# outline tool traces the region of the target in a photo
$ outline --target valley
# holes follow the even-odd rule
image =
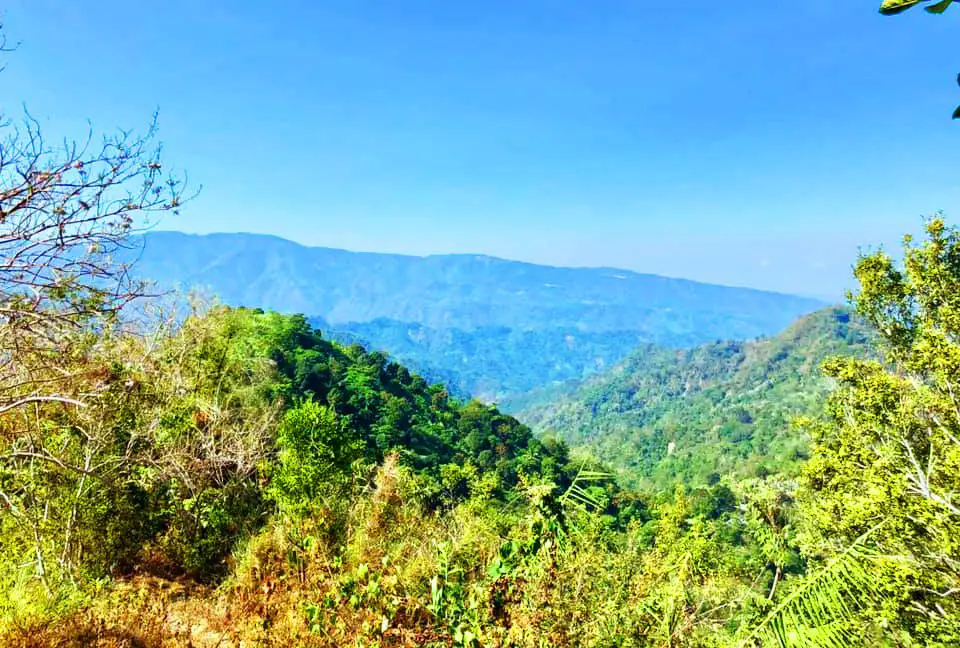
[[[337,339],[360,342],[373,349],[385,351],[433,379],[445,382],[459,395],[497,401],[542,386],[588,376],[616,363],[641,342],[680,348],[718,340],[739,340],[777,333],[800,316],[825,305],[817,300],[749,289],[726,287],[612,269],[555,268],[473,255],[414,257],[305,247],[279,238],[244,234],[189,235],[173,232],[152,232],[134,244],[137,272],[166,289],[201,289],[228,304],[304,314]]]

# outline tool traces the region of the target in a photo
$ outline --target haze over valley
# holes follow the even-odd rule
[[[725,287],[610,268],[556,268],[475,255],[403,256],[306,247],[280,238],[248,234],[187,235],[175,232],[150,232],[135,247],[138,273],[169,289],[198,290],[217,297],[227,304],[306,314],[312,323],[336,338],[360,343],[387,353],[453,388],[457,394],[493,401],[551,383],[582,378],[614,364],[642,342],[671,347],[687,347],[722,339],[738,340],[776,334],[800,316],[825,305],[818,300],[744,288]]]

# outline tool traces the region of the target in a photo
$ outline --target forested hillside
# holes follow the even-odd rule
[[[472,329],[495,326],[524,330],[565,327],[589,331],[639,331],[655,342],[745,338],[776,331],[797,317],[822,305],[817,300],[743,288],[733,288],[613,269],[557,268],[475,255],[403,256],[306,247],[277,237],[246,234],[189,235],[176,232],[152,232],[145,235],[142,251],[138,250],[138,273],[166,285],[207,286],[228,305],[256,307],[321,317],[333,325],[384,318],[436,328]]]
[[[485,327],[468,330],[449,328],[438,329],[383,319],[362,323],[331,325],[318,318],[311,318],[311,323],[328,332],[332,338],[359,343],[372,349],[388,350],[391,356],[436,381],[444,383],[456,394],[493,402],[549,384],[587,377],[615,364],[643,341],[645,336],[635,331],[584,332],[572,327],[524,331],[502,327]]]
[[[416,257],[306,247],[275,237],[244,234],[188,235],[175,232],[150,232],[131,251],[141,276],[184,291],[201,287],[227,304],[308,314],[313,322],[340,340],[360,340],[372,349],[384,351],[450,386],[455,392],[494,401],[558,381],[581,379],[622,358],[641,341],[681,348],[719,339],[743,339],[776,332],[801,315],[822,306],[817,300],[747,289],[725,287],[613,269],[556,268],[472,255]]]
[[[819,369],[823,360],[836,355],[858,357],[869,355],[871,337],[866,326],[846,309],[831,308],[806,316],[775,337],[745,342],[717,342],[686,350],[670,350],[646,344],[615,367],[583,383],[542,390],[507,402],[503,405],[540,433],[554,433],[574,446],[583,446],[622,471],[624,479],[646,487],[666,488],[676,481],[696,485],[714,482],[722,475],[753,476],[777,473],[794,474],[808,455],[808,438],[791,424],[795,417],[817,413],[832,384]]]
[[[885,357],[927,377],[914,383],[874,362],[835,359],[826,366],[839,385],[823,415],[810,423],[810,459],[796,481],[778,473],[748,480],[734,467],[707,486],[642,493],[623,489],[600,463],[571,457],[564,443],[535,437],[518,421],[478,402],[462,405],[383,355],[327,341],[301,317],[226,307],[196,310],[183,321],[146,310],[133,323],[103,309],[102,273],[47,289],[44,309],[10,296],[4,303],[38,322],[26,328],[7,318],[3,330],[17,363],[4,365],[5,402],[1,407],[0,644],[15,646],[517,646],[662,646],[953,645],[960,632],[955,599],[953,494],[960,465],[953,420],[938,418],[949,402],[949,371],[931,350],[950,346],[956,298],[960,271],[946,263],[960,247],[960,235],[934,221],[929,242],[907,251],[911,273],[905,280],[882,254],[860,260],[857,312],[880,332]],[[767,375],[771,397],[813,375],[816,354],[863,343],[867,334],[845,310],[816,313],[775,340],[659,353],[685,359],[686,374],[661,373],[666,393],[739,396],[711,377],[726,372],[745,388]],[[943,431],[914,438],[917,407],[922,407]],[[905,473],[921,439],[932,458],[925,472]],[[913,310],[894,297],[925,300]],[[113,267],[94,250],[88,260]],[[763,421],[762,406],[747,412]]]
[[[155,116],[144,131],[122,130],[75,141],[41,133],[41,120],[0,113],[0,648],[955,648],[960,645],[960,229],[938,214],[925,220],[922,236],[904,236],[901,253],[861,252],[847,306],[820,309],[814,300],[604,269],[550,268],[477,256],[407,257],[306,248],[270,236],[149,233],[160,218],[177,218],[196,196],[185,176],[166,167]],[[238,6],[212,38],[217,56],[201,56],[204,43],[178,39],[207,99],[228,86],[214,83],[234,56],[258,46],[256,68],[294,90],[298,68],[279,70],[277,48],[318,66],[309,33]],[[462,78],[458,67],[432,49],[401,57],[406,44],[466,42],[476,15],[486,46],[503,16],[480,4],[446,14],[442,30],[407,7],[364,14],[387,55],[416,63],[418,77],[436,83],[421,57]],[[294,133],[301,149],[322,140],[268,118],[280,136],[263,145],[228,114],[201,106],[228,137],[188,140],[195,147],[217,142],[234,192],[241,188],[239,146],[285,163],[260,169],[254,192],[268,200],[334,166],[312,162],[282,185],[280,175],[296,166],[281,143]],[[576,33],[574,63],[592,76],[582,114],[601,114],[577,135],[620,121],[614,103],[597,103],[605,78],[596,78],[581,20],[567,33],[556,16],[527,8],[517,34],[566,75],[557,48]],[[20,13],[59,27],[82,67],[105,77],[113,58],[143,66],[149,39],[126,16],[101,50],[76,48],[77,25],[93,7],[79,2],[67,21],[49,11]],[[620,26],[593,5],[577,9],[612,36],[602,49],[622,60],[650,12],[646,5]],[[705,50],[686,49],[699,32],[665,33],[689,54],[719,51],[713,37],[735,25],[737,40],[754,42],[730,8],[710,5]],[[412,113],[432,117],[431,95],[418,86],[392,100],[403,79],[384,87],[391,130]],[[687,102],[709,135],[707,163],[722,159],[716,124],[736,127],[777,112],[705,115],[702,102]],[[638,176],[629,156],[616,155],[596,178],[607,202]],[[677,64],[662,74],[673,86],[658,114],[673,113],[705,71]],[[951,0],[882,0],[880,13],[946,13]],[[106,87],[84,77],[83,93],[62,92],[57,77],[31,75],[55,86],[57,103],[83,106]],[[340,80],[378,60],[362,49],[335,49],[361,60],[334,60]],[[457,158],[417,131],[399,129],[429,157]],[[495,113],[528,132],[540,105],[515,97],[532,112]],[[147,25],[167,43],[166,24],[207,35],[180,14]],[[505,48],[504,71],[526,88],[532,72]],[[163,288],[206,283],[222,300]],[[174,56],[156,84],[183,81]],[[324,14],[350,45],[354,38],[337,12]],[[736,186],[716,181],[719,214]],[[335,163],[358,171],[369,149]],[[247,77],[229,79],[233,88],[264,88]],[[706,139],[686,121],[698,157]],[[701,16],[677,6],[678,27]],[[360,95],[346,94],[341,108],[360,108]],[[0,29],[0,55],[17,50]],[[530,86],[547,100],[549,77]],[[486,93],[490,75],[466,79]],[[469,397],[506,398],[504,408]],[[756,156],[774,172],[776,157]],[[388,155],[377,165],[397,172]],[[490,132],[476,129],[474,147]]]
[[[16,563],[21,560],[54,561],[54,549],[62,564],[95,573],[111,561],[114,569],[129,570],[148,551],[169,570],[206,578],[221,572],[238,533],[257,529],[272,506],[331,507],[335,491],[322,491],[335,472],[362,474],[391,454],[418,479],[418,495],[436,504],[459,497],[468,476],[488,477],[489,496],[499,497],[516,484],[520,473],[558,479],[569,469],[563,445],[543,445],[523,426],[482,403],[456,404],[441,386],[432,386],[378,354],[325,341],[300,317],[222,308],[203,315],[193,315],[178,329],[154,334],[152,353],[130,336],[101,339],[72,364],[62,366],[73,378],[67,392],[33,412],[35,417],[4,417],[3,437],[16,440],[5,462],[9,505],[37,525],[27,536],[17,524],[4,529],[5,558]],[[78,509],[70,494],[79,488],[87,505]],[[78,411],[62,401],[83,399],[87,407]],[[74,533],[58,538],[53,530],[74,526]],[[70,438],[69,429],[87,429],[86,435]],[[29,442],[15,431],[31,430]]]

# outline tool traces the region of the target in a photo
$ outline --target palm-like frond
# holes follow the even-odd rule
[[[573,503],[580,504],[588,508],[599,508],[602,503],[585,489],[589,483],[603,481],[610,477],[610,473],[588,470],[586,470],[586,462],[584,462],[571,484],[564,493],[560,496],[559,501],[562,505],[567,505]]]
[[[867,544],[869,539],[884,525],[885,520],[865,532],[841,553],[833,558],[821,569],[810,576],[777,605],[747,637],[740,646],[776,646],[780,648],[835,648],[862,645],[862,641],[852,634],[852,621],[856,611],[872,600],[879,598],[881,583],[870,569],[881,556]]]

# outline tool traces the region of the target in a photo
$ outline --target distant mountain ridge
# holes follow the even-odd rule
[[[583,377],[618,360],[641,341],[668,346],[690,346],[719,339],[747,339],[779,331],[797,317],[824,305],[816,299],[743,288],[727,287],[608,268],[558,268],[476,255],[440,255],[421,257],[308,247],[274,236],[250,234],[189,234],[155,230],[145,234],[136,272],[166,287],[205,287],[227,304],[301,313],[358,338],[413,365],[430,367],[454,377],[465,391],[491,400],[551,382]]]
[[[421,257],[348,251],[305,246],[273,236],[246,234],[193,235],[166,231],[146,233],[140,273],[160,281],[210,285],[227,302],[324,317],[329,323],[362,322],[385,318],[439,328],[473,328],[493,326],[528,329],[574,326],[587,330],[642,330],[667,321],[679,326],[702,325],[722,317],[724,328],[738,329],[741,334],[727,337],[750,337],[781,328],[798,315],[824,305],[818,300],[750,289],[726,287],[607,268],[557,268],[476,255],[440,255]],[[714,335],[702,326],[695,327],[703,335]]]

